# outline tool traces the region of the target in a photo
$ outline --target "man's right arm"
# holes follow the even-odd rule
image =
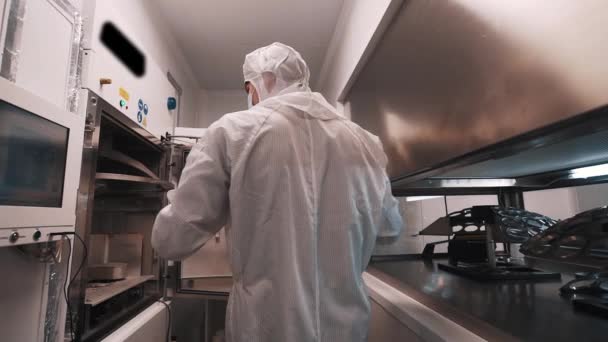
[[[399,210],[399,202],[393,197],[390,181],[387,175],[385,182],[385,187],[382,212],[383,212],[383,223],[378,232],[378,237],[398,237],[403,229],[404,223],[403,218]]]
[[[383,174],[384,182],[382,205],[382,223],[378,230],[378,238],[397,238],[401,233],[404,227],[404,220],[399,208],[399,202],[393,195],[390,180],[387,172],[388,158],[384,150],[381,140],[376,136],[370,134],[374,142],[378,152],[375,154],[379,156],[378,161]]]

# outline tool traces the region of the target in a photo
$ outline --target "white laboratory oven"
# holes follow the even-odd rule
[[[164,279],[161,275],[160,262],[151,245],[151,234],[155,217],[166,202],[166,192],[174,186],[167,181],[168,157],[168,146],[103,99],[91,92],[86,92],[86,96],[82,96],[86,104],[87,129],[84,136],[83,160],[80,177],[76,224],[76,231],[85,243],[74,245],[74,260],[82,260],[82,255],[87,254],[86,262],[80,274],[76,274],[76,265],[71,265],[74,276],[70,294],[76,337],[78,341],[98,341],[108,336],[132,319],[147,320],[146,310],[161,297]],[[121,271],[114,273],[115,267],[119,267]]]
[[[179,92],[169,79],[168,71],[162,69],[156,61],[152,59],[152,46],[142,35],[142,30],[133,19],[132,14],[125,10],[114,1],[84,1],[83,16],[84,21],[82,47],[84,49],[82,82],[84,87],[92,91],[140,126],[147,130],[158,138],[168,132],[173,133],[178,109],[168,110],[168,101],[170,97],[179,99]]]
[[[84,134],[84,118],[57,107],[0,77],[0,247],[47,241],[51,232],[74,231],[77,192],[79,180]]]

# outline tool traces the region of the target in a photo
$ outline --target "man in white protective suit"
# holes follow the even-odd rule
[[[403,222],[386,173],[387,159],[379,139],[339,114],[322,96],[309,88],[309,69],[300,54],[289,46],[275,43],[248,54],[243,65],[245,87],[249,96],[250,109],[225,115],[209,127],[205,134],[189,155],[179,186],[168,194],[170,204],[162,210],[156,219],[152,236],[153,246],[161,256],[173,260],[182,259],[192,254],[222,228],[226,227],[228,250],[234,281],[227,308],[226,339],[233,342],[366,341],[370,316],[370,305],[362,275],[369,262],[377,237],[395,237],[400,234]]]

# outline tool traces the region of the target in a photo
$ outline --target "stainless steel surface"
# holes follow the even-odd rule
[[[97,96],[89,92],[86,102],[86,125],[82,158],[81,176],[78,191],[75,231],[87,244],[87,239],[91,233],[95,191],[95,179],[100,133],[101,108],[103,104],[99,106],[100,101]],[[70,274],[74,274],[74,278],[73,283],[70,288],[69,300],[76,332],[76,339],[80,338],[84,332],[85,320],[84,314],[82,308],[85,301],[85,293],[88,280],[88,276],[86,268],[82,269],[78,275],[77,272],[79,264],[75,262],[72,264]],[[82,260],[85,256],[85,247],[76,242],[73,247],[73,260]]]
[[[486,248],[488,259],[488,265],[492,268],[496,268],[496,248],[494,239],[493,234],[492,235],[494,229],[499,229],[496,227],[492,226],[488,226],[489,229],[486,229]]]
[[[389,158],[389,173],[394,178],[435,167],[445,161],[514,136],[573,116],[584,111],[605,104],[608,82],[604,76],[608,69],[603,57],[607,51],[604,42],[607,3],[603,1],[576,2],[560,0],[549,2],[522,2],[516,6],[500,0],[477,1],[457,0],[452,1],[429,0],[425,1],[407,1],[388,30],[348,96],[352,119],[381,138]],[[565,18],[572,25],[563,25]]]
[[[89,237],[87,264],[90,265],[100,264],[104,264],[108,262],[108,247],[109,247],[107,234],[91,234]]]
[[[232,274],[228,257],[227,241],[225,228],[222,228],[219,232],[194,254],[186,259],[176,263],[176,286],[175,290],[179,296],[203,296],[206,298],[213,298],[227,296],[232,284]],[[184,146],[174,146],[172,159],[174,163],[171,172],[174,182],[178,183],[183,169],[186,163],[187,156],[192,147]]]
[[[127,263],[111,262],[113,263],[99,264],[93,264],[88,266],[88,276],[90,281],[104,281],[125,279],[127,275]]]
[[[605,163],[608,159],[608,129],[597,132],[587,130],[588,134],[567,139],[562,139],[558,142],[538,148],[529,149],[516,154],[500,158],[491,159],[484,162],[456,169],[442,174],[442,177],[477,177],[510,178],[538,174],[553,170],[570,169],[584,166]],[[602,123],[594,123],[596,130]]]
[[[394,180],[392,187],[412,189],[433,189],[442,187],[447,183],[463,188],[470,187],[492,186],[491,180],[496,178],[516,180],[511,184],[504,184],[503,187],[507,186],[529,188],[543,188],[571,186],[594,183],[606,182],[606,177],[595,177],[591,179],[572,179],[570,170],[591,165],[602,164],[608,162],[608,107],[602,107],[574,117],[484,148],[454,159],[446,161],[432,169],[421,172]]]
[[[118,262],[127,264],[126,271],[126,276],[138,276],[142,275],[143,253],[143,234],[111,234],[108,239],[108,262]]]
[[[18,232],[15,231],[11,233],[9,237],[9,242],[12,243],[16,243],[20,237]]]
[[[499,341],[510,335],[519,340],[530,341],[605,341],[605,331],[608,331],[608,320],[595,316],[576,312],[568,299],[560,297],[558,290],[561,285],[573,278],[568,275],[562,275],[562,281],[529,283],[525,281],[493,282],[479,282],[438,270],[436,265],[438,261],[426,262],[419,260],[372,263],[369,270],[373,275],[384,274],[397,281],[396,287],[402,284],[408,295],[441,314],[490,341]],[[503,338],[497,337],[491,328],[502,332]]]
[[[125,291],[143,283],[154,278],[152,275],[133,277],[118,281],[110,283],[106,286],[96,287],[88,287],[86,290],[85,300],[85,304],[95,306]]]
[[[133,136],[138,138],[142,142],[150,146],[154,146],[160,150],[162,143],[159,138],[158,138],[134,121],[129,118],[124,114],[116,109],[100,97],[89,91],[97,100],[98,104],[97,107],[100,108],[100,114],[104,115],[104,117],[119,125],[129,131],[134,133]]]
[[[197,299],[226,300],[229,294],[232,284],[232,279],[229,277],[222,277],[218,278],[207,278],[187,279],[181,280],[182,288],[189,290],[193,290],[198,294],[193,294],[188,291],[177,294],[175,301],[180,304],[180,308],[189,307],[188,311],[192,311],[192,300]],[[406,339],[409,341],[416,341],[420,340],[414,332],[384,309],[378,304],[371,300],[372,318],[370,323],[369,342],[400,341]],[[191,316],[184,316],[183,320],[187,319],[191,320],[195,318]],[[212,296],[208,293],[216,293]],[[186,325],[183,329],[187,329]],[[181,333],[178,330],[177,334]]]
[[[191,151],[192,146],[180,145],[172,145],[171,157],[170,180],[177,185],[181,176],[182,171],[185,166],[187,159],[187,157]]]

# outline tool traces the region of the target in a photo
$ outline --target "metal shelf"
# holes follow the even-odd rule
[[[151,274],[147,276],[129,277],[129,278],[111,283],[106,286],[100,287],[87,287],[85,294],[85,304],[95,306],[115,296],[154,278]]]
[[[546,126],[441,163],[430,168],[392,179],[392,186],[395,192],[400,194],[419,193],[482,193],[487,190],[495,193],[498,189],[511,188],[529,190],[583,185],[607,182],[608,176],[601,176],[583,179],[571,178],[571,170],[578,168],[608,163],[608,106],[604,106],[559,122]]]
[[[127,155],[120,152],[113,150],[108,151],[100,151],[99,157],[121,163],[137,170],[141,172],[151,178],[159,181],[159,177],[145,165],[139,161]]]
[[[96,173],[95,177],[96,181],[105,181],[128,182],[141,183],[160,186],[164,190],[170,190],[174,188],[174,185],[170,182],[152,178],[139,176],[122,174],[108,173]]]

